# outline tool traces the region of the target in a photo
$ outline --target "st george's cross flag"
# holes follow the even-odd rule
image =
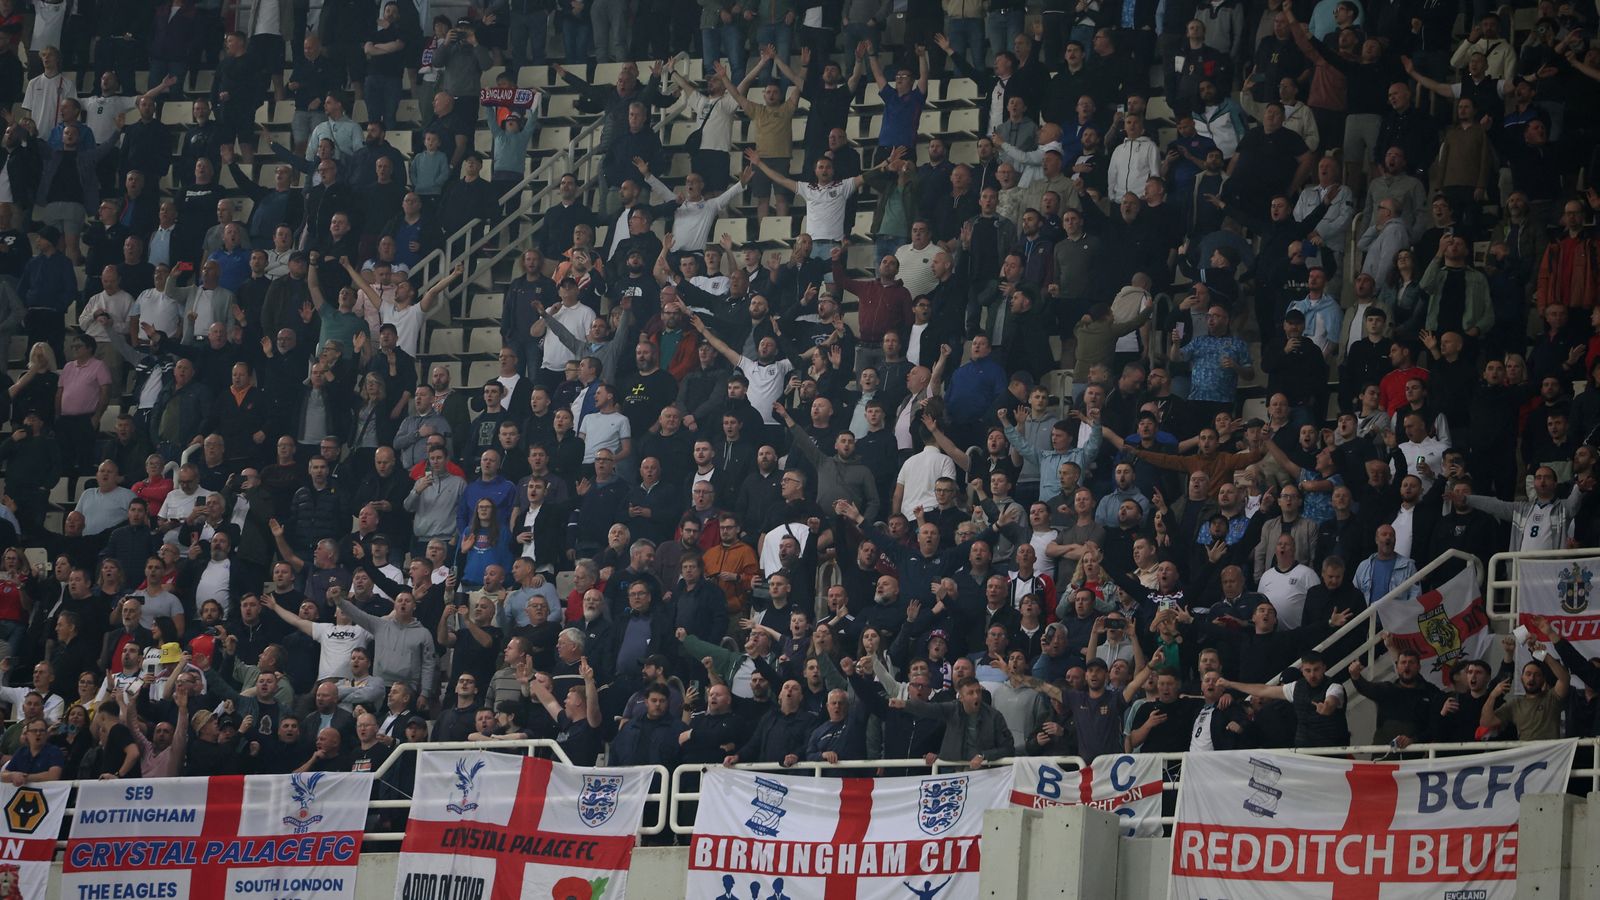
[[[117,780],[80,783],[75,817],[63,865],[62,896],[72,898],[226,898],[295,897],[304,900],[348,900],[353,897],[365,818],[371,789],[370,773],[306,773],[302,774]]]
[[[529,757],[481,751],[430,751],[419,755],[412,807],[400,858],[394,900],[436,900],[443,897],[482,900],[614,900],[625,896],[627,873],[653,775],[650,768],[578,768]]]
[[[1141,754],[1109,754],[1096,757],[1089,765],[1073,770],[1040,758],[1018,758],[1013,760],[1014,784],[1011,794],[1011,804],[1036,809],[1083,805],[1119,816],[1125,837],[1149,837],[1162,835],[1161,817],[1164,774],[1160,756]]]
[[[688,893],[690,897],[744,900],[753,893],[799,900],[897,900],[913,897],[934,900],[974,900],[978,892],[983,813],[1010,804],[1011,767],[900,778],[808,778],[758,771],[711,769],[705,773],[689,856]]]
[[[0,808],[4,814],[0,821],[0,898],[45,898],[56,843],[71,789],[70,781],[35,782],[24,786],[0,784]]]
[[[1420,593],[1415,599],[1396,597],[1379,604],[1377,611],[1383,627],[1394,637],[1399,649],[1409,649],[1418,653],[1421,663],[1420,676],[1437,687],[1446,690],[1453,689],[1452,676],[1456,669],[1471,660],[1484,658],[1493,642],[1480,583],[1481,571],[1475,560],[1438,588]]]
[[[1525,794],[1564,793],[1577,741],[1548,741],[1499,752],[1429,760],[1368,762],[1249,750],[1189,754],[1185,762],[1173,840],[1169,900],[1280,900],[1291,897],[1313,900],[1439,900],[1443,898],[1510,900],[1516,896],[1519,801]]]

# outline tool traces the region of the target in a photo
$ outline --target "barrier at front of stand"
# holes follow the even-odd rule
[[[62,896],[72,898],[152,898],[294,897],[300,900],[348,900],[353,899],[365,817],[372,784],[370,773],[316,773],[304,774],[141,779],[80,782],[74,820],[63,864]]]
[[[657,767],[577,768],[543,759],[479,750],[426,752],[418,755],[416,781],[394,891],[396,900],[557,898],[561,900],[607,900],[626,896],[628,870],[652,780],[662,774]],[[655,893],[646,888],[637,897]]]
[[[1549,740],[1493,753],[1399,762],[1365,762],[1248,750],[1193,754],[1186,760],[1172,849],[1168,900],[1228,897],[1232,900],[1276,900],[1291,896],[1328,896],[1350,898],[1512,900],[1517,894],[1520,801],[1525,795],[1565,793],[1578,742]]]
[[[984,813],[1010,802],[1012,769],[1006,767],[926,776],[824,779],[729,769],[710,769],[704,775],[694,836],[689,849],[688,897],[744,897],[744,892],[802,900],[849,897],[861,900],[898,900],[912,896],[953,900],[977,897]]]

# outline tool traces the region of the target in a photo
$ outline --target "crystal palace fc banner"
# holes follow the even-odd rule
[[[394,900],[614,900],[625,895],[628,869],[653,771],[639,768],[577,768],[523,756],[477,751],[432,751],[419,755],[413,802],[400,858]]]
[[[1400,647],[1418,652],[1421,662],[1420,676],[1438,688],[1449,690],[1452,686],[1451,676],[1455,669],[1472,659],[1483,659],[1493,643],[1480,585],[1481,571],[1474,561],[1437,589],[1422,593],[1414,599],[1392,598],[1377,608],[1384,629],[1394,636]]]
[[[1236,751],[1190,754],[1185,762],[1172,853],[1170,900],[1280,900],[1285,897],[1356,900],[1438,900],[1442,897],[1508,900],[1516,896],[1519,799],[1525,794],[1564,793],[1577,742],[1552,740],[1496,753],[1394,763],[1361,762],[1260,751]]]
[[[62,820],[71,789],[70,782],[37,782],[21,787],[0,783],[0,809],[5,813],[0,825],[0,900],[35,900],[46,896],[49,873]]]
[[[352,899],[372,776],[364,773],[309,773],[305,774],[116,780],[82,783],[63,868],[62,896],[74,900],[97,898],[141,898],[147,900],[194,898],[337,900]]]
[[[1096,757],[1089,766],[1076,770],[1064,769],[1052,762],[1031,758],[1013,759],[1014,785],[1010,794],[1012,804],[1037,809],[1076,805],[1085,805],[1123,817],[1123,836],[1160,836],[1163,772],[1160,758],[1153,755],[1117,754]]]
[[[972,900],[977,897],[983,812],[1009,804],[1013,769],[1006,768],[901,778],[811,778],[718,768],[706,771],[690,850],[687,897],[715,900],[780,897],[789,900],[902,900],[915,897],[931,900]]]

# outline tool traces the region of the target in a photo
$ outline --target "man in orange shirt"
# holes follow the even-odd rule
[[[749,609],[749,597],[754,578],[759,571],[755,550],[748,544],[739,540],[739,525],[736,517],[725,512],[719,518],[719,543],[705,551],[702,557],[705,576],[719,587],[725,595],[730,619],[736,621]]]
[[[1405,394],[1405,386],[1408,380],[1416,378],[1426,382],[1429,375],[1428,370],[1415,366],[1416,346],[1413,341],[1397,339],[1391,345],[1389,355],[1392,371],[1385,375],[1379,384],[1381,404],[1388,413],[1392,414],[1407,402]]]

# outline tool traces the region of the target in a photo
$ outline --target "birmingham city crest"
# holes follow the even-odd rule
[[[1562,610],[1569,614],[1578,614],[1586,611],[1589,603],[1593,575],[1592,571],[1577,561],[1570,566],[1561,570],[1557,580],[1557,592]]]
[[[578,800],[579,818],[586,827],[597,828],[609,821],[616,812],[624,777],[619,775],[584,775]]]
[[[936,836],[952,829],[961,818],[967,796],[968,779],[964,776],[925,779],[919,784],[918,826],[924,833]]]

